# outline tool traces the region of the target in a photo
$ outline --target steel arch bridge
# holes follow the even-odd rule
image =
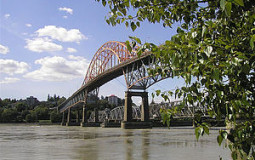
[[[88,101],[93,101],[93,98],[97,97],[99,89],[99,87],[110,81],[115,78],[124,75],[126,83],[127,90],[125,94],[125,105],[124,122],[131,122],[132,118],[132,103],[131,96],[138,96],[142,97],[141,117],[141,121],[148,122],[149,120],[148,94],[145,90],[149,87],[155,83],[171,76],[172,76],[170,71],[167,71],[163,78],[160,73],[153,76],[148,73],[148,69],[156,69],[157,66],[160,66],[160,61],[155,58],[150,51],[146,51],[138,56],[137,53],[139,46],[134,47],[130,53],[127,47],[124,42],[110,41],[101,46],[94,55],[87,70],[84,80],[80,88],[61,104],[57,107],[59,112],[63,113],[63,117],[62,122],[64,122],[64,113],[68,111],[67,123],[71,122],[70,121],[70,112],[71,108],[79,108],[82,106],[83,109],[82,114],[82,124],[86,123],[88,118],[86,115],[87,109],[86,105]]]
[[[124,42],[109,41],[101,46],[97,51],[93,57],[87,70],[87,72],[81,87],[77,91],[71,95],[68,99],[58,106],[58,110],[62,113],[70,108],[80,106],[87,102],[87,98],[91,95],[97,95],[99,87],[117,77],[124,75],[126,83],[127,90],[135,89],[139,90],[145,90],[152,85],[157,82],[170,76],[170,71],[168,76],[163,77],[159,74],[155,76],[148,75],[148,68],[155,68],[156,60],[149,51],[144,52],[139,57],[136,53],[137,47],[134,48],[130,54]]]

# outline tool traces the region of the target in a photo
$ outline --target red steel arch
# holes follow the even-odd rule
[[[130,53],[127,48],[124,42],[113,41],[109,41],[102,45],[97,51],[91,61],[89,66],[84,80],[82,85],[84,85],[88,82],[92,80],[100,74],[104,72],[106,70],[118,65],[123,62],[136,56],[137,56],[135,50],[131,50],[133,51]]]

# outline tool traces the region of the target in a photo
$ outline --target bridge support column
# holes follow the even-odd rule
[[[131,92],[127,91],[125,93],[125,99],[124,114],[124,122],[131,122],[132,120],[132,101],[131,96],[132,98]]]
[[[71,116],[70,118],[71,114],[71,108],[68,108],[68,112],[67,119],[66,126],[69,126],[71,121]]]
[[[81,125],[83,127],[86,125],[87,121],[87,109],[85,103],[83,106],[82,116],[82,120]]]
[[[142,100],[141,113],[141,121],[148,122],[149,120],[149,109],[148,96],[148,92],[143,92],[142,96]]]
[[[65,118],[65,112],[63,112],[61,125],[63,126],[66,125]]]
[[[124,121],[122,121],[121,126],[121,128],[126,129],[139,129],[148,128],[152,128],[152,125],[150,121],[149,122],[149,117],[148,92],[136,92],[126,91],[125,94],[125,99],[124,116]],[[136,122],[132,121],[132,96],[138,96],[142,97],[142,101],[141,116],[141,122]]]

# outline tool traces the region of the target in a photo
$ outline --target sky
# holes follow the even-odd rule
[[[136,36],[141,38],[142,42],[152,42],[156,44],[161,44],[175,34],[176,25],[171,28],[165,28],[160,24],[151,24],[147,22],[141,23],[141,27],[136,29],[134,32],[123,24],[112,27],[106,23],[105,19],[109,12],[109,8],[94,0],[0,0],[0,99],[8,98],[23,99],[32,95],[42,101],[47,99],[48,94],[53,95],[69,97],[81,86],[90,62],[97,50],[105,43],[109,41],[116,41],[125,42],[129,36]],[[99,96],[108,96],[113,94],[123,99],[126,86],[123,76],[109,82],[101,87],[99,91]],[[172,90],[184,82],[176,79],[168,79],[155,84],[148,89],[149,95],[154,91],[158,89],[165,90]],[[155,101],[163,101],[159,97]],[[140,102],[139,98],[132,101]]]

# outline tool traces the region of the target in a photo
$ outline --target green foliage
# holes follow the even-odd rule
[[[160,109],[161,119],[163,120],[163,124],[167,124],[168,127],[170,127],[170,122],[172,118],[173,120],[173,116],[179,112],[180,112],[181,108],[180,106],[176,106],[169,109],[160,108],[162,109]]]
[[[41,106],[37,106],[39,107],[36,107],[34,111],[37,116],[37,119],[40,120],[48,120],[50,118],[49,115],[49,109],[47,107]]]
[[[209,128],[208,124],[204,123],[201,123],[203,124],[199,124],[195,129],[195,133],[197,141],[201,135],[202,136],[203,136],[205,132],[208,136],[209,134]]]
[[[17,121],[17,117],[18,113],[16,109],[15,109],[9,108],[11,109],[6,109],[2,112],[1,116],[2,118],[2,122],[16,122]]]
[[[58,123],[62,121],[62,114],[61,113],[57,113],[56,109],[55,111],[51,112],[50,117],[51,122],[54,123]]]
[[[3,108],[0,108],[0,122],[2,122],[2,114],[4,110]]]
[[[65,100],[65,97],[59,98],[61,97],[54,95],[52,98],[49,94],[48,97],[48,101],[44,102],[38,102],[35,107],[28,107],[27,100],[23,100],[9,99],[10,98],[4,99],[0,99],[0,122],[8,123],[19,122],[37,122],[40,120],[49,120],[52,112],[56,113],[56,110],[50,110],[50,108],[54,108]],[[58,114],[53,116],[53,121],[59,122],[60,115]]]
[[[29,123],[34,122],[36,122],[37,117],[36,116],[33,112],[32,114],[27,114],[25,118],[25,121]]]
[[[27,109],[28,107],[26,103],[22,102],[18,102],[17,104],[16,102],[16,108],[18,112],[22,112],[22,111]]]
[[[177,34],[160,46],[157,46],[151,43],[145,43],[137,50],[140,53],[146,50],[153,52],[155,56],[160,62],[160,66],[154,70],[150,70],[151,74],[160,74],[164,77],[164,70],[171,71],[171,77],[182,77],[187,84],[174,92],[175,97],[183,97],[185,102],[192,104],[196,103],[209,108],[208,114],[218,120],[225,118],[227,122],[233,124],[229,132],[220,131],[218,139],[219,144],[222,144],[224,138],[231,142],[229,146],[232,152],[232,158],[235,159],[239,158],[244,159],[249,156],[255,158],[255,153],[251,146],[255,145],[254,121],[255,109],[255,54],[254,50],[255,34],[255,0],[206,0],[202,1],[194,0],[124,0],[101,0],[104,6],[109,6],[110,12],[107,23],[114,26],[120,23],[124,23],[134,31],[142,24],[140,22],[147,21],[153,23],[160,23],[165,27],[170,27],[177,22],[181,22],[181,26],[177,30]],[[196,138],[205,133],[209,133],[205,124],[200,124],[195,130]],[[162,113],[165,120],[169,120],[172,114],[170,110]],[[132,50],[132,43],[126,42],[130,47]],[[131,8],[135,10],[129,14]],[[131,39],[137,43],[137,39]],[[157,95],[162,94],[158,90]]]

